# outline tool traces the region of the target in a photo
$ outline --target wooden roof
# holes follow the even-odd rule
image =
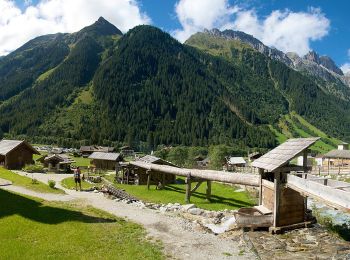
[[[230,157],[228,160],[228,164],[232,165],[245,164],[246,164],[246,162],[243,157]]]
[[[333,150],[329,152],[324,155],[324,158],[342,159],[350,159],[350,150]]]
[[[13,150],[19,146],[23,144],[30,150],[34,153],[32,154],[40,154],[35,148],[25,141],[23,140],[6,140],[4,139],[0,141],[0,155],[6,156],[4,155],[6,155]]]
[[[60,154],[51,154],[53,155],[49,155],[44,158],[44,161],[47,162],[53,161],[57,161],[61,163],[68,163],[66,164],[72,163],[75,161],[73,160],[68,156],[63,154],[58,155]]]
[[[107,153],[108,152],[112,152],[114,151],[114,147],[95,146],[81,146],[80,148],[80,152],[103,152]]]
[[[99,160],[112,161],[116,161],[121,157],[119,153],[110,153],[98,152],[94,152],[87,158],[92,159]]]
[[[310,138],[302,138],[290,139],[285,142],[274,149],[270,151],[252,163],[252,166],[266,170],[272,172],[285,165],[291,160],[303,151],[308,148],[317,141],[320,137],[314,137]]]
[[[147,163],[152,163],[160,165],[167,165],[177,167],[176,165],[172,164],[172,163],[155,156],[151,155],[146,155],[146,156],[139,158],[139,160]]]

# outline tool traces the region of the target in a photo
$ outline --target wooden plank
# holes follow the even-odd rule
[[[254,208],[256,208],[261,214],[266,215],[271,214],[272,212],[271,210],[267,208],[262,205],[258,205],[260,206],[254,206]]]
[[[311,181],[312,180],[303,179],[299,177],[291,175],[288,175],[287,180],[287,186],[294,190],[298,191],[303,195],[309,196],[317,200],[319,200],[328,205],[344,211],[350,212],[350,193],[342,190],[336,189]]]

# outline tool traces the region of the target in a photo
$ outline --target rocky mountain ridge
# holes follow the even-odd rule
[[[211,30],[204,30],[204,33],[212,36],[217,37],[223,38],[229,40],[236,40],[244,43],[250,46],[261,53],[275,60],[280,61],[292,68],[298,71],[304,72],[308,74],[322,79],[326,81],[340,81],[350,87],[349,77],[345,77],[342,71],[329,56],[321,56],[314,51],[311,51],[305,55],[301,57],[298,54],[289,52],[290,53],[284,53],[277,49],[269,47],[253,36],[240,31],[228,30],[221,31],[217,29],[213,29]]]

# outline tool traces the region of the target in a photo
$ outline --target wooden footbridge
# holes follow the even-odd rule
[[[252,186],[258,187],[259,191],[259,205],[251,210],[243,209],[236,214],[237,222],[241,221],[242,226],[268,226],[272,232],[286,228],[292,228],[306,225],[309,221],[307,211],[307,197],[311,197],[324,203],[334,208],[350,212],[350,184],[348,183],[308,175],[310,169],[307,165],[307,152],[309,147],[316,142],[319,138],[299,138],[297,139],[290,139],[253,162],[253,167],[257,167],[259,175],[209,170],[187,169],[164,165],[160,165],[139,161],[133,161],[129,164],[148,170],[147,171],[149,181],[152,172],[158,172],[182,176],[186,177],[186,202],[190,202],[190,196],[203,182],[207,182],[207,198],[210,199],[211,191],[211,181]],[[291,161],[301,154],[304,157],[303,166],[292,165]],[[197,181],[196,185],[192,190],[191,183]]]

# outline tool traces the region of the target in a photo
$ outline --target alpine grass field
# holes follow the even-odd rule
[[[0,259],[163,259],[160,245],[149,242],[145,238],[145,232],[142,227],[93,208],[80,205],[76,203],[63,203],[47,202],[42,200],[5,191],[0,189],[0,255]]]

